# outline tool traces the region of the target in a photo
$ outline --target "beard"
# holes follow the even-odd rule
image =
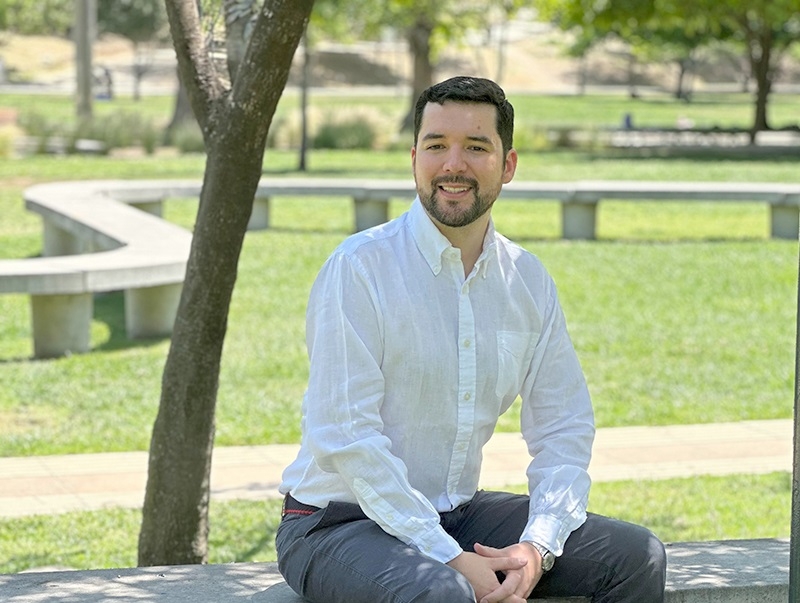
[[[499,190],[482,193],[476,180],[462,176],[443,176],[434,179],[431,183],[431,188],[426,192],[418,186],[417,191],[422,204],[432,218],[444,225],[450,227],[463,227],[475,222],[491,208],[499,194]],[[473,197],[472,202],[463,209],[459,203],[452,203],[439,197],[439,186],[444,184],[457,184],[466,185],[471,187]]]

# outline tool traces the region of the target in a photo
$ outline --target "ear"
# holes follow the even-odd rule
[[[502,179],[503,184],[510,182],[514,177],[518,161],[518,155],[515,149],[511,148],[506,156],[505,161]]]

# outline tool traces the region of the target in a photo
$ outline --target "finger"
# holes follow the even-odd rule
[[[511,597],[516,597],[515,591],[522,577],[518,575],[512,575],[507,577],[501,585],[496,589],[482,598],[480,603],[492,603],[505,602]]]
[[[505,555],[498,549],[484,545],[480,543],[475,543],[474,548],[475,552],[482,556],[487,557],[498,557]]]
[[[526,575],[524,569],[514,570],[507,572],[505,580],[509,580],[512,576],[517,575],[520,577],[516,588],[514,594],[524,600],[527,600],[527,596],[531,593],[535,585]]]
[[[528,560],[521,557],[514,557],[504,556],[502,557],[491,557],[487,558],[488,567],[496,572],[506,572],[519,570],[528,564]]]
[[[494,560],[501,560],[502,565],[498,565],[494,563],[490,564],[494,571],[503,571],[516,569],[523,567],[527,564],[527,559],[523,557],[510,556],[504,549],[498,549],[486,546],[476,542],[474,548],[476,554]]]

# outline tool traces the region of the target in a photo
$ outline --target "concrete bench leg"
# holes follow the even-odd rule
[[[134,339],[139,338],[158,337],[171,335],[180,300],[182,284],[178,283],[144,288],[131,289],[125,290],[125,311],[126,331],[129,338]]]
[[[269,218],[270,214],[270,199],[267,197],[259,197],[254,200],[251,216],[247,228],[248,231],[259,230],[265,230],[269,228],[270,222]]]
[[[792,205],[771,205],[771,236],[774,238],[797,240],[800,229],[800,207]]]
[[[82,353],[90,350],[90,329],[93,312],[93,297],[91,293],[69,295],[31,295],[31,301],[34,353],[35,358],[50,358],[63,356],[69,353]]]
[[[562,205],[562,226],[564,239],[587,239],[592,240],[596,238],[596,217],[597,203],[574,203],[564,202]]]
[[[383,223],[388,222],[388,199],[382,199],[354,198],[355,210],[355,230],[358,232]]]
[[[47,257],[81,254],[87,251],[85,242],[68,231],[57,226],[46,220],[43,223],[43,250],[42,254]]]
[[[153,201],[146,201],[131,203],[131,205],[142,211],[160,218],[164,217],[163,216],[163,204],[162,200],[157,200]]]

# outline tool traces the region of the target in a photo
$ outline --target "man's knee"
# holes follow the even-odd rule
[[[665,548],[663,544],[649,529],[639,526],[633,526],[637,532],[637,538],[632,540],[636,545],[631,547],[632,567],[637,566],[641,573],[665,578],[667,561]]]
[[[418,594],[410,600],[414,603],[475,603],[476,599],[474,591],[466,578],[451,567],[444,571],[448,574],[440,579],[432,580],[424,579],[414,586],[419,588]]]
[[[632,525],[629,531],[627,558],[624,563],[617,568],[618,585],[613,590],[620,599],[610,599],[624,601],[636,601],[640,603],[661,603],[664,599],[667,559],[664,545],[651,531],[643,527]]]
[[[666,581],[667,560],[665,548],[662,542],[649,530],[645,530],[647,533],[643,547],[642,560],[642,573],[650,582],[655,592],[660,593],[663,598]]]

